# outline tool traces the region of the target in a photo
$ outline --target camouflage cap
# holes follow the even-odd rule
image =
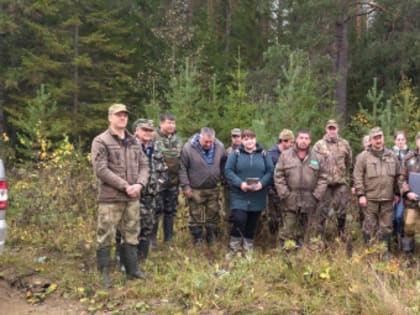
[[[231,136],[241,136],[241,129],[237,128],[233,128],[231,131]]]
[[[279,134],[279,135],[278,139],[281,140],[293,140],[295,139],[294,135],[292,131],[288,129],[283,129]]]
[[[127,109],[126,105],[122,104],[114,104],[109,107],[108,112],[109,115],[115,114],[120,112],[124,112],[129,113],[128,109]]]
[[[381,128],[379,127],[375,127],[371,129],[369,133],[370,138],[372,138],[379,135],[383,135],[383,132]]]
[[[137,119],[133,124],[133,128],[134,132],[137,128],[139,128],[147,130],[154,130],[153,120],[146,119],[144,118],[139,118],[141,119]]]
[[[332,120],[328,120],[326,124],[326,128],[330,127],[331,126],[336,127],[334,128],[338,128],[338,124],[336,120],[330,119]]]
[[[415,140],[418,141],[416,140],[420,139],[420,130],[416,135]]]

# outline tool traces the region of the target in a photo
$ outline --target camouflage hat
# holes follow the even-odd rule
[[[326,124],[326,128],[330,127],[331,126],[336,127],[334,128],[338,128],[338,124],[336,120],[328,120]]]
[[[420,139],[420,130],[416,135],[415,140],[418,141],[416,140]]]
[[[128,109],[127,109],[126,105],[122,104],[114,104],[109,107],[108,112],[109,115],[115,114],[120,112],[124,112],[129,113]]]
[[[375,127],[371,129],[369,133],[370,138],[372,138],[379,135],[383,135],[383,132],[381,128],[379,127]]]
[[[241,129],[237,128],[235,128],[231,130],[231,136],[241,136]]]
[[[147,130],[154,130],[153,120],[149,120],[144,118],[141,118],[137,120],[133,123],[133,128],[134,132],[137,128],[139,128]]]
[[[278,139],[281,140],[293,140],[295,139],[294,135],[292,131],[288,129],[283,129],[279,134],[279,135]]]

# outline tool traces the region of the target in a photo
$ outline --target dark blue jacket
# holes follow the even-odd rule
[[[238,150],[233,151],[229,156],[225,166],[225,175],[230,187],[230,209],[238,209],[248,211],[262,211],[266,206],[266,196],[267,188],[271,181],[273,176],[274,167],[270,157],[264,152],[261,146],[257,144],[257,150],[252,153],[247,153],[241,145]],[[252,178],[254,177],[260,179],[263,189],[258,191],[252,192],[251,191],[245,192],[240,189],[241,183],[246,181],[247,178]]]

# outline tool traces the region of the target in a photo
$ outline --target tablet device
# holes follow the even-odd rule
[[[410,188],[410,190],[420,196],[420,173],[410,172],[409,174],[408,181]]]

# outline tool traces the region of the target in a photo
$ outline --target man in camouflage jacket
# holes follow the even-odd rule
[[[326,133],[323,138],[315,143],[313,149],[324,158],[325,163],[328,173],[328,186],[324,197],[318,207],[319,216],[318,233],[325,237],[326,220],[331,207],[335,208],[337,221],[337,229],[340,236],[344,237],[347,208],[350,192],[346,178],[350,178],[349,173],[352,166],[352,151],[348,142],[339,136],[339,128],[338,123],[334,120],[329,120],[326,125]]]
[[[156,239],[159,223],[159,219],[163,214],[163,222],[164,242],[172,242],[173,233],[174,219],[176,215],[178,203],[179,185],[179,177],[180,159],[183,143],[181,139],[176,133],[176,126],[175,117],[169,113],[164,113],[159,116],[160,124],[159,129],[156,130],[154,136],[155,144],[159,152],[161,152],[168,168],[168,181],[162,185],[156,199],[156,206],[155,223],[153,228],[151,240],[152,246],[156,246]]]

